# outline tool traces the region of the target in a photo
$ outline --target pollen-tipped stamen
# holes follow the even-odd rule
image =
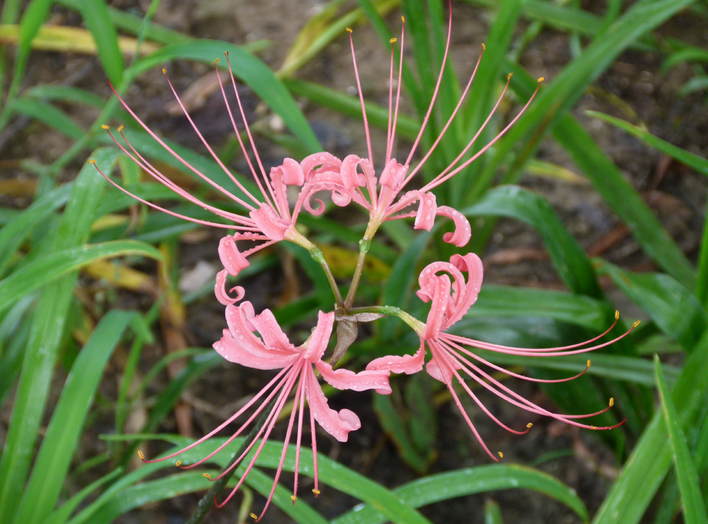
[[[374,163],[370,133],[364,98],[361,86],[360,78],[355,54],[355,50],[353,40],[353,32],[351,28],[345,28],[349,34],[350,44],[352,54],[353,64],[357,88],[361,106],[368,152],[370,162],[373,170],[374,166]]]
[[[239,182],[225,165],[206,140],[194,122],[181,100],[169,78],[169,77],[165,72],[165,77],[174,96],[184,115],[187,119],[195,132],[212,157],[237,187],[257,205],[261,204],[254,196],[250,194],[243,185]],[[251,206],[250,209],[254,209]]]
[[[189,170],[213,187],[218,191],[242,205],[248,209],[254,208],[230,192],[213,181],[194,167],[177,153],[165,142],[148,127],[135,113],[120,96],[109,81],[109,86],[124,108],[146,132],[164,148],[168,152]]]
[[[435,141],[417,165],[407,176],[403,184],[404,187],[422,167],[435,150],[453,121],[468,93],[470,89],[481,61],[485,48],[483,44],[478,60],[465,88],[460,97],[456,106]],[[481,132],[480,129],[477,134],[468,145],[467,150],[471,146],[474,141]],[[462,156],[461,154],[452,164],[456,163]],[[487,122],[490,121],[488,117]]]
[[[401,17],[402,22],[400,44],[400,50],[398,74],[397,89],[395,100],[395,107],[393,110],[393,121],[391,122],[393,77],[394,57],[394,45],[395,39],[392,39],[391,60],[389,87],[389,129],[387,139],[387,151],[384,165],[387,165],[392,157],[397,125],[398,114],[399,110],[402,81],[402,76],[405,30],[405,17]]]
[[[452,21],[452,17],[451,0],[449,1],[449,17],[447,37],[445,49],[439,74],[427,111],[418,134],[409,153],[408,157],[404,164],[409,166],[426,128],[440,88],[447,61],[451,41]]]
[[[435,178],[422,189],[426,191],[431,189],[443,183],[451,178],[464,169],[495,144],[498,140],[504,136],[507,132],[525,112],[534,99],[540,88],[543,78],[540,78],[536,89],[522,109],[506,127],[491,140],[485,146],[459,166],[446,174],[446,170]],[[498,106],[498,101],[494,109],[477,134],[463,151],[462,155],[466,153],[469,149],[481,130],[486,126],[488,121]],[[458,158],[449,166],[452,167],[462,156],[458,155]],[[504,91],[505,92],[511,77],[510,73],[507,82],[507,86]]]

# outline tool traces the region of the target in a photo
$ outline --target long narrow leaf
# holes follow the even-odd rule
[[[655,148],[678,161],[694,169],[704,175],[708,176],[708,160],[671,144],[653,135],[646,130],[622,120],[605,114],[593,111],[586,111],[587,115],[609,123],[617,127],[638,138],[646,144]]]
[[[657,386],[662,400],[662,410],[669,435],[669,439],[673,451],[674,463],[684,510],[684,523],[689,524],[707,524],[708,520],[695,467],[683,432],[679,424],[677,411],[669,391],[660,363],[659,358],[655,355],[654,362],[655,366]]]
[[[137,254],[156,259],[160,259],[160,252],[148,244],[131,240],[108,242],[96,245],[78,247],[54,252],[27,265],[18,270],[0,283],[0,311],[7,307],[23,296],[39,288],[43,285],[55,279],[79,269],[83,266],[97,260],[119,256]]]
[[[122,54],[118,44],[118,34],[110,18],[107,6],[104,0],[92,0],[79,3],[79,9],[87,28],[91,33],[96,43],[98,56],[107,76],[114,85],[120,85],[123,79],[123,74],[125,67]]]
[[[669,437],[663,415],[657,412],[645,429],[642,436],[594,519],[592,524],[635,524],[640,522],[649,504],[655,495],[671,465],[672,457],[671,448],[665,444]],[[672,398],[677,407],[679,424],[685,433],[696,423],[696,418],[705,407],[705,392],[708,388],[708,375],[705,371],[708,367],[708,334],[704,334],[685,364],[684,369],[672,392]]]
[[[602,296],[594,271],[589,259],[576,241],[562,224],[550,204],[541,196],[517,186],[501,186],[486,193],[478,203],[461,211],[467,216],[503,216],[519,219],[534,227],[543,237],[550,255],[559,274],[568,287],[575,293],[598,297]]]
[[[322,147],[297,104],[280,80],[275,75],[262,61],[241,47],[224,42],[204,40],[167,46],[137,62],[129,69],[131,77],[171,60],[182,59],[190,59],[202,61],[211,64],[214,60],[223,56],[224,52],[228,52],[235,75],[242,79],[274,112],[280,116],[291,131],[312,153],[321,151]],[[219,63],[219,67],[225,67],[225,60]]]
[[[614,282],[629,298],[643,309],[659,327],[662,331],[676,340],[689,352],[693,350],[696,344],[707,327],[707,321],[705,309],[691,292],[668,275],[656,273],[636,273],[624,270],[607,262],[599,261],[601,272],[610,276]]]
[[[69,468],[86,416],[91,405],[98,385],[103,375],[103,368],[112,354],[134,313],[119,311],[110,311],[98,324],[72,367],[44,438],[28,484],[23,493],[22,502],[13,520],[17,524],[40,522],[54,509],[63,485],[63,481]]]
[[[574,490],[546,473],[527,467],[515,465],[492,465],[463,469],[447,473],[436,474],[404,485],[393,491],[405,503],[415,508],[429,504],[468,495],[506,489],[530,489],[554,498],[569,507],[585,522],[588,518],[587,509]],[[378,507],[367,505],[355,509],[332,521],[332,524],[381,524],[387,520]]]
[[[57,353],[63,332],[76,277],[76,272],[68,274],[45,287],[35,315],[28,345],[26,351],[4,450],[0,464],[0,522],[6,523],[11,521],[19,504],[30,465],[41,419],[44,413],[46,398]],[[86,164],[75,181],[69,203],[56,233],[51,240],[54,248],[70,248],[81,245],[89,233],[105,181],[102,177],[96,175],[94,165]],[[95,152],[94,159],[108,173],[118,154],[114,149],[102,149]]]
[[[694,289],[696,281],[696,275],[689,261],[676,244],[669,236],[661,224],[611,159],[603,152],[593,138],[572,115],[566,113],[559,118],[553,127],[553,138],[563,146],[603,198],[618,216],[628,225],[634,236],[646,253],[650,256],[669,274],[689,289]],[[507,64],[515,72],[511,86],[523,96],[529,97],[535,85],[535,81],[524,69],[512,64]]]

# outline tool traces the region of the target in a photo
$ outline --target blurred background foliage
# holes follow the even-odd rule
[[[238,373],[209,348],[224,326],[223,311],[212,296],[218,235],[145,207],[107,185],[87,161],[91,159],[133,193],[201,219],[206,215],[147,178],[115,147],[100,125],[119,122],[137,150],[206,202],[235,212],[137,126],[111,95],[106,78],[180,155],[220,184],[225,175],[192,136],[185,119],[173,110],[160,70],[165,66],[220,158],[237,172],[246,172],[235,137],[224,124],[223,106],[213,102],[214,76],[207,66],[228,50],[261,152],[272,165],[321,150],[363,155],[361,115],[344,28],[353,27],[373,137],[385,137],[389,40],[400,32],[400,15],[405,16],[407,43],[398,151],[415,137],[432,95],[446,39],[447,5],[435,0],[330,0],[309,11],[296,2],[281,2],[282,25],[265,34],[240,28],[249,38],[210,39],[231,22],[219,19],[223,4],[195,3],[194,33],[176,19],[186,13],[168,1],[5,0],[0,11],[0,390],[3,448],[0,463],[0,524],[133,521],[158,510],[154,503],[208,488],[200,472],[156,473],[168,464],[135,464],[135,448],[148,438],[179,446],[261,384],[264,375]],[[473,494],[485,522],[523,522],[500,499],[502,490],[525,490],[557,500],[557,514],[592,523],[706,523],[708,448],[708,321],[708,243],[705,220],[708,131],[706,127],[706,3],[689,0],[605,1],[471,0],[453,3],[453,49],[421,150],[430,148],[453,109],[484,41],[486,50],[471,91],[458,116],[421,173],[429,181],[458,155],[488,115],[511,71],[510,92],[468,157],[494,137],[530,97],[540,75],[547,79],[531,106],[495,146],[436,192],[439,203],[460,208],[474,226],[471,249],[482,256],[488,276],[477,303],[455,328],[459,335],[524,347],[576,343],[606,329],[620,308],[625,329],[638,317],[644,321],[634,334],[592,356],[592,368],[578,380],[527,392],[570,413],[597,412],[613,397],[616,403],[596,424],[627,423],[612,432],[566,436],[564,446],[525,452],[523,438],[500,435],[480,417],[474,419],[505,449],[505,463],[488,465],[470,435],[455,432],[461,421],[446,411],[450,395],[426,376],[394,379],[394,396],[374,396],[358,450],[368,450],[367,466],[344,447],[320,458],[320,481],[350,496],[335,506],[304,497],[293,507],[287,490],[278,487],[271,521],[352,523],[470,521],[465,504],[427,512],[416,508]],[[301,334],[319,309],[332,309],[328,282],[305,253],[286,245],[263,253],[237,278],[257,307],[271,307],[282,326]],[[411,222],[387,222],[373,244],[359,300],[401,307],[424,319],[425,307],[414,297],[419,269],[431,261],[447,259],[454,251],[434,234],[414,232]],[[331,209],[321,217],[303,216],[301,222],[344,284],[351,275],[366,217]],[[418,342],[393,318],[363,328],[346,357],[354,369],[383,354],[412,353]],[[268,476],[280,457],[277,443],[268,443],[247,483],[241,505],[211,518],[244,518],[270,488]],[[531,360],[514,356],[486,355],[491,361],[541,377],[562,377],[582,371],[587,357]],[[366,473],[384,446],[395,450],[394,463],[409,467],[409,477],[371,480]],[[567,457],[599,479],[585,492],[567,476],[553,477],[542,467]],[[512,421],[517,413],[489,402]],[[448,446],[470,459],[449,458]],[[196,496],[179,508],[188,515]],[[533,432],[559,431],[550,423]]]

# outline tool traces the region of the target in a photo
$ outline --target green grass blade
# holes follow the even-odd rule
[[[13,521],[17,524],[32,522],[40,522],[46,518],[55,507],[78,442],[85,418],[91,405],[98,385],[103,375],[103,368],[112,354],[134,313],[119,311],[112,311],[103,317],[82,349],[73,365],[43,440],[21,503]]]
[[[598,16],[581,9],[573,7],[567,4],[561,5],[540,0],[526,0],[521,7],[522,14],[527,18],[543,22],[545,24],[565,32],[595,35],[599,32],[602,26],[602,19]],[[496,0],[464,0],[468,3],[494,8],[498,5]]]
[[[71,86],[57,85],[39,85],[26,90],[23,94],[24,97],[45,100],[68,102],[80,104],[101,109],[105,106],[105,100],[96,94],[89,91]]]
[[[705,309],[691,292],[668,275],[657,273],[636,273],[623,270],[618,267],[606,262],[598,260],[600,267],[599,271],[610,276],[619,289],[636,304],[640,306],[660,328],[665,333],[680,343],[686,351],[691,352],[707,327]]]
[[[93,493],[100,487],[115,480],[123,474],[123,469],[119,467],[108,474],[85,487],[45,519],[41,524],[64,524],[69,521],[70,516],[75,510],[87,497]]]
[[[128,487],[98,511],[94,517],[95,522],[111,522],[131,510],[147,504],[170,499],[188,493],[207,490],[210,485],[204,478],[201,472],[185,472],[164,478]],[[272,502],[282,510],[296,522],[304,524],[325,524],[329,521],[303,501],[299,500],[294,505],[291,499],[292,492],[281,486],[277,486]],[[260,493],[267,497],[272,487],[273,480],[267,475],[254,468],[249,474],[246,484]],[[230,481],[229,486],[234,487],[238,479]],[[232,508],[226,508],[220,511],[232,513]]]
[[[412,437],[405,419],[404,413],[394,405],[391,395],[375,395],[373,401],[373,408],[377,415],[380,424],[386,435],[391,438],[397,449],[399,457],[404,461],[419,474],[423,474],[434,457],[434,450],[430,448],[424,451],[418,449],[411,437]]]
[[[0,466],[0,523],[10,523],[21,498],[32,457],[40,423],[42,418],[57,352],[62,336],[76,278],[76,273],[71,273],[45,286],[35,314],[11,417],[10,424]],[[55,249],[80,246],[88,236],[105,181],[102,177],[96,175],[94,165],[86,164],[74,183],[72,194],[57,231],[51,240]],[[118,153],[110,149],[96,150],[94,158],[109,173]]]
[[[118,35],[109,15],[107,6],[104,0],[91,0],[78,3],[78,7],[86,27],[91,33],[96,43],[98,57],[108,78],[116,87],[122,83],[125,64],[118,43]]]
[[[328,108],[347,116],[362,120],[362,114],[360,102],[358,98],[318,84],[301,79],[288,78],[283,80],[284,85],[294,94],[304,97],[320,106]],[[366,104],[367,117],[369,125],[385,129],[388,121],[388,109],[369,100]],[[414,140],[420,128],[420,124],[406,115],[399,114],[397,125],[397,136],[406,138],[410,140]],[[363,136],[363,124],[361,130]]]
[[[431,524],[418,511],[403,502],[395,493],[323,455],[318,454],[319,482],[373,505],[389,520],[397,524]],[[278,467],[282,451],[282,442],[269,441],[265,444],[256,464],[261,467],[274,468]],[[180,455],[185,464],[194,463],[223,443],[227,439],[217,438],[208,441]],[[151,473],[166,468],[174,468],[172,460],[159,463],[147,464],[120,480],[123,487],[136,482]],[[141,434],[123,437],[112,437],[113,440],[160,438],[168,440],[175,444],[177,450],[189,444],[190,440],[175,436]],[[211,461],[221,467],[225,467],[233,454],[243,442],[244,438],[237,438]],[[312,451],[304,446],[300,452],[300,473],[309,477],[313,476]],[[284,471],[293,471],[295,462],[295,447],[290,445],[283,467]],[[121,491],[113,490],[110,496],[102,496],[98,507],[107,503]],[[87,516],[81,515],[81,519],[76,518],[69,524],[80,524],[86,521]],[[321,488],[323,498],[327,491]],[[237,475],[245,469],[241,467]],[[292,503],[288,496],[287,503]],[[202,484],[206,490],[207,485]]]
[[[0,311],[7,307],[23,296],[60,277],[77,270],[87,264],[100,259],[128,255],[140,255],[156,259],[160,259],[160,252],[150,245],[132,240],[108,242],[96,245],[84,246],[54,252],[36,260],[24,266],[5,279],[0,284]]]
[[[100,487],[115,480],[123,474],[123,469],[119,467],[108,474],[85,487],[45,519],[41,524],[64,524],[69,521],[70,516],[75,510],[87,497],[93,493]]]
[[[686,257],[635,190],[626,180],[616,165],[602,152],[597,144],[573,116],[565,115],[554,130],[554,137],[566,149],[608,204],[630,228],[633,235],[640,244],[645,252],[655,260],[663,270],[689,289],[693,289],[696,282],[696,273]]]
[[[654,361],[656,373],[656,380],[662,403],[662,411],[667,428],[672,449],[681,498],[683,506],[683,516],[685,524],[708,524],[708,519],[695,466],[683,432],[679,424],[677,411],[668,389],[659,358],[655,355]]]
[[[4,404],[4,400],[12,389],[20,373],[24,351],[28,340],[32,323],[31,313],[27,312],[28,307],[33,303],[36,297],[28,296],[20,300],[8,313],[3,320],[3,327],[10,322],[12,329],[9,340],[0,340],[0,406]]]
[[[413,293],[413,287],[416,283],[416,271],[432,238],[431,233],[421,233],[398,258],[385,285],[381,300],[384,305],[399,307],[406,309]],[[398,319],[388,318],[382,318],[377,327],[380,340],[384,342],[391,341],[401,336],[402,323]]]
[[[139,35],[143,23],[143,19],[135,15],[112,7],[108,7],[108,14],[115,27],[133,35]],[[150,22],[145,33],[146,38],[152,41],[163,44],[169,44],[182,43],[191,40],[191,37],[157,24]],[[55,3],[76,11],[80,11],[83,0],[55,0]]]
[[[546,473],[527,467],[516,465],[491,465],[472,468],[467,468],[447,473],[436,474],[404,485],[393,491],[404,503],[414,508],[458,497],[504,489],[530,489],[554,498],[571,509],[584,521],[588,520],[588,512],[583,503],[574,490]],[[367,505],[333,520],[331,524],[377,524],[384,523],[386,518],[378,507]]]
[[[85,134],[85,130],[77,124],[64,112],[52,105],[35,99],[27,98],[19,98],[14,101],[12,105],[13,111],[28,116],[41,122],[61,133],[74,140],[78,140]]]
[[[484,284],[477,301],[464,318],[483,317],[516,316],[541,316],[585,327],[595,331],[603,331],[608,327],[607,320],[614,310],[610,305],[605,302],[585,296],[559,291]]]
[[[20,23],[20,36],[18,42],[14,66],[13,78],[8,90],[5,100],[6,105],[0,113],[0,131],[4,128],[8,121],[12,113],[11,109],[12,101],[14,100],[21,85],[29,56],[31,51],[31,45],[32,41],[49,14],[49,11],[52,4],[52,0],[32,0],[25,10]]]
[[[639,37],[665,21],[683,8],[691,4],[694,0],[645,0],[636,3],[619,19],[587,46],[580,57],[569,64],[554,78],[549,86],[541,90],[533,104],[498,144],[494,157],[478,180],[473,190],[474,197],[479,197],[502,165],[506,162],[508,154],[519,144],[523,144],[523,156],[518,165],[535,151],[546,132],[579,98],[587,86],[601,75],[622,51],[628,47]]]
[[[515,186],[502,186],[488,191],[477,204],[462,210],[462,213],[469,217],[484,216],[502,216],[519,219],[535,228],[543,237],[550,255],[559,274],[568,287],[575,293],[596,297],[602,296],[592,265],[582,249],[559,220],[551,205],[541,196],[528,190]]]
[[[695,289],[696,277],[693,267],[678,246],[669,236],[661,224],[611,159],[602,151],[592,137],[572,115],[564,114],[553,126],[553,138],[566,149],[576,163],[610,207],[629,227],[633,235],[645,252],[655,260],[660,267],[689,289]],[[515,70],[512,85],[522,96],[528,97],[535,86],[535,80],[522,68],[508,64]]]
[[[647,145],[656,149],[704,175],[708,176],[708,160],[671,144],[655,136],[644,129],[617,118],[594,111],[586,111],[587,115],[609,123],[625,131],[631,135],[638,138]]]
[[[668,435],[664,418],[661,413],[656,413],[645,429],[639,441],[595,517],[592,524],[634,524],[639,523],[662,482],[672,463],[672,452],[667,443]],[[672,392],[672,398],[677,407],[680,426],[686,433],[696,422],[696,418],[705,407],[705,392],[708,388],[708,375],[705,371],[708,367],[708,334],[705,334],[687,360],[683,370]]]
[[[503,524],[503,519],[500,506],[494,500],[490,499],[485,499],[484,506],[484,524]]]
[[[321,151],[322,147],[294,99],[283,84],[263,62],[242,47],[219,41],[200,40],[181,44],[170,45],[136,62],[129,70],[129,77],[131,78],[145,71],[169,61],[179,59],[190,59],[212,64],[215,59],[223,57],[224,52],[228,51],[234,73],[241,79],[267,104],[270,109],[280,116],[293,134],[300,139],[305,147],[312,153]],[[220,68],[226,68],[225,60],[221,60],[219,64]]]
[[[503,70],[504,58],[508,51],[524,2],[520,0],[507,0],[499,3],[498,8],[486,39],[486,49],[464,107],[465,131],[460,134],[460,138],[469,139],[480,129],[496,101],[495,97],[500,79],[505,77],[508,72]],[[447,193],[450,197],[451,206],[458,208],[472,203],[464,189],[478,176],[482,163],[475,162],[463,173],[449,181]],[[472,149],[473,154],[491,139],[492,128],[488,128],[478,139],[477,146]],[[459,143],[460,150],[467,144]]]

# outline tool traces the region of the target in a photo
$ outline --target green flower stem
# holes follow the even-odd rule
[[[202,522],[214,504],[216,497],[218,497],[238,468],[235,466],[232,470],[214,482],[211,488],[199,502],[197,507],[186,524],[198,524]],[[227,470],[235,462],[253,441],[264,424],[278,397],[274,397],[265,409],[248,435],[227,466]]]
[[[337,308],[342,308],[344,303],[338,286],[334,277],[327,263],[321,250],[309,240],[292,225],[286,232],[285,237],[288,240],[302,247],[308,251],[312,259],[316,261],[322,268],[333,292],[336,302]]]
[[[350,308],[347,312],[352,315],[363,313],[376,313],[399,318],[413,329],[419,336],[423,336],[426,326],[425,324],[408,313],[395,306],[369,306],[365,307]]]
[[[334,277],[327,263],[321,250],[313,245],[308,250],[312,258],[317,262],[318,262],[323,269],[325,274],[334,294],[337,307],[342,307],[344,303],[338,286]]]
[[[355,296],[364,267],[365,258],[371,246],[371,240],[378,229],[380,221],[370,220],[363,238],[359,243],[360,248],[357,263],[350,288],[344,303],[344,310],[347,311],[352,307]]]

